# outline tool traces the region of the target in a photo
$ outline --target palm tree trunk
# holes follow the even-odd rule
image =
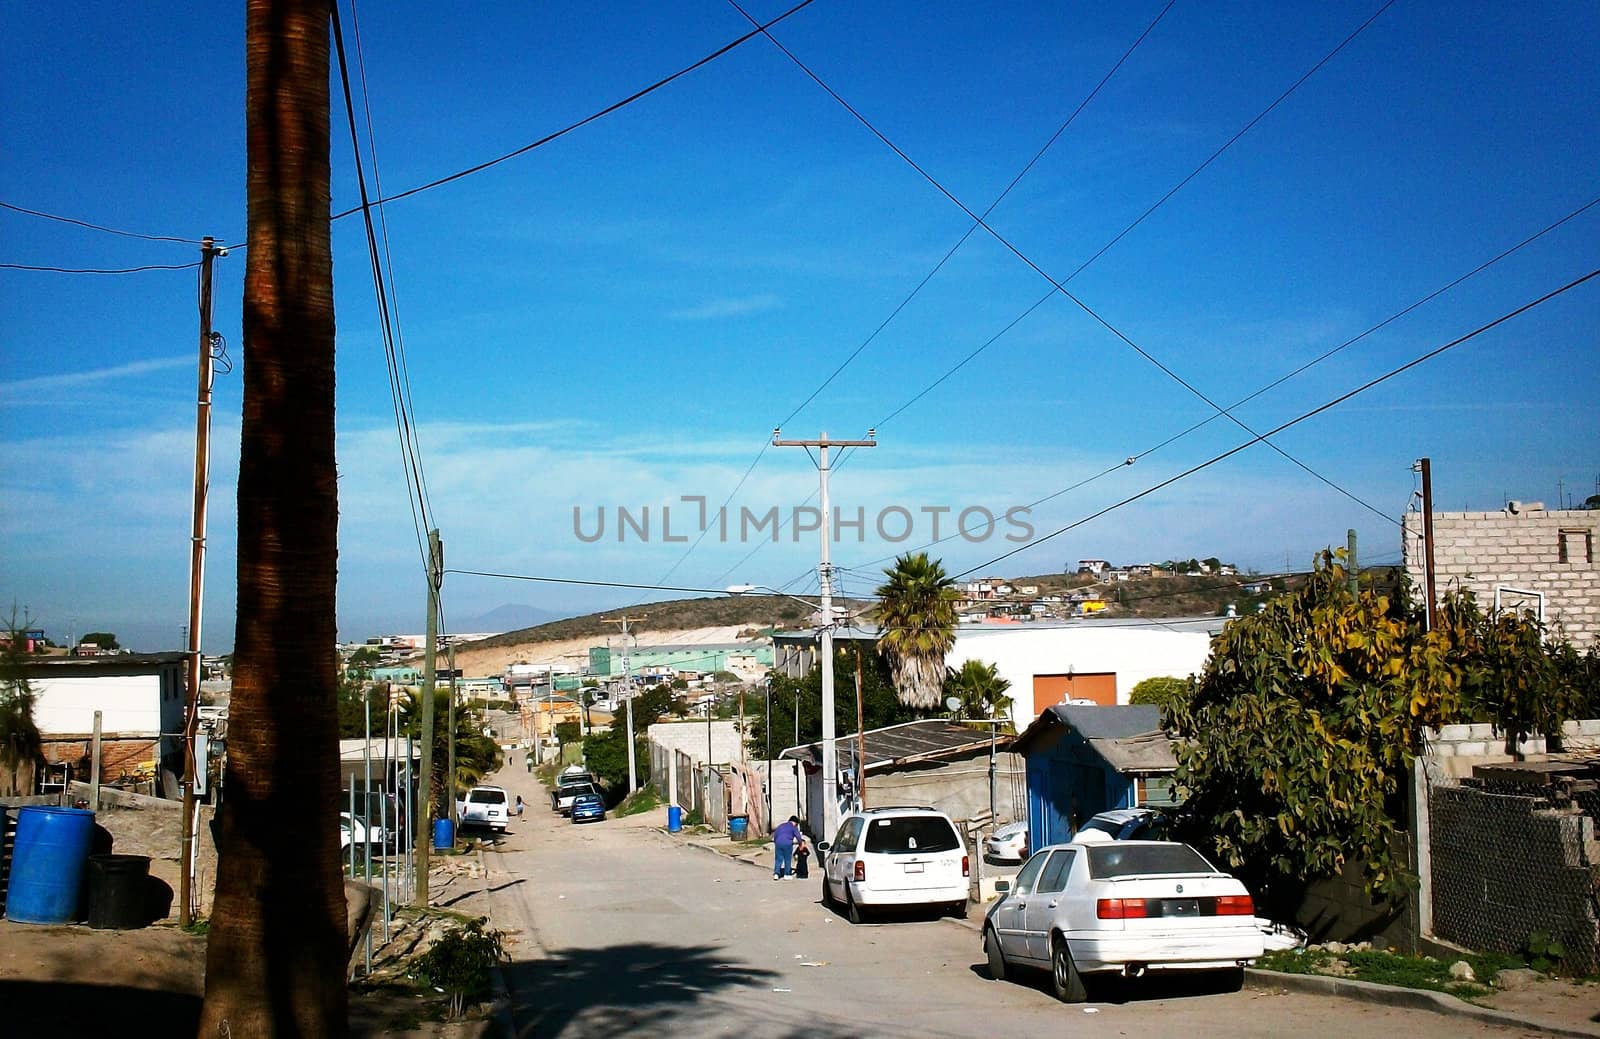
[[[329,217],[329,9],[327,0],[247,0],[248,254],[243,313],[244,395],[238,501],[238,596],[233,697],[215,901],[209,934],[202,1035],[340,1037],[346,1033],[346,909],[338,845],[337,679],[334,659],[337,499],[334,445],[334,331]]]

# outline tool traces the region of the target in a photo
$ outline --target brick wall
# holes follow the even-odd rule
[[[1492,606],[1499,585],[1541,592],[1545,595],[1545,622],[1559,629],[1580,649],[1600,643],[1600,544],[1600,512],[1580,510],[1547,511],[1525,508],[1518,511],[1434,513],[1436,592],[1441,595],[1455,587],[1471,590],[1482,607]],[[1404,519],[1403,553],[1408,574],[1417,590],[1426,587],[1421,514],[1409,512]],[[1512,605],[1521,601],[1507,592],[1502,603]],[[1564,533],[1567,559],[1561,560]]]

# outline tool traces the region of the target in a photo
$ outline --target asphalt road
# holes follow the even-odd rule
[[[984,970],[979,933],[958,922],[924,917],[854,927],[819,904],[820,880],[775,882],[767,871],[697,848],[659,831],[660,816],[575,825],[549,811],[547,798],[519,769],[502,773],[499,780],[528,801],[527,812],[486,860],[489,870],[488,908],[497,926],[512,933],[512,963],[506,971],[518,1036],[603,1037],[635,1034],[826,1039],[865,1036],[1232,1036],[1337,1035],[1341,1039],[1506,1036],[1526,1034],[1426,1012],[1374,1006],[1323,996],[1252,991],[1224,994],[1146,983],[1119,987],[1111,1002],[1066,1006],[1050,996],[1042,975],[1031,982],[992,982]]]

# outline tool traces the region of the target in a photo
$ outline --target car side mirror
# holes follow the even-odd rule
[[[828,852],[832,845],[830,842],[822,842],[816,845],[817,851],[824,854]]]
[[[1011,890],[1011,882],[1004,879],[995,881],[995,890],[997,894],[1005,894]]]

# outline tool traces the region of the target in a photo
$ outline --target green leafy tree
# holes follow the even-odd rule
[[[352,652],[347,662],[347,668],[369,669],[379,664],[380,654],[376,647],[364,646]]]
[[[1392,811],[1425,728],[1453,720],[1459,712],[1462,681],[1447,632],[1425,632],[1415,612],[1370,591],[1351,597],[1342,566],[1325,552],[1302,590],[1273,599],[1262,612],[1235,621],[1214,639],[1211,656],[1191,699],[1175,706],[1173,724],[1178,736],[1179,781],[1187,790],[1197,834],[1228,867],[1239,872],[1270,905],[1288,903],[1306,881],[1335,874],[1349,858],[1363,862],[1369,887],[1392,895],[1403,887],[1403,867],[1394,854],[1396,825]]]
[[[628,729],[626,705],[619,705],[614,713],[611,727],[607,730],[592,730],[583,740],[584,759],[590,770],[613,795],[613,801],[626,793]],[[636,762],[649,762],[648,748],[644,737],[649,725],[654,724],[670,713],[677,714],[684,710],[683,701],[665,684],[647,688],[632,698]]]
[[[819,665],[799,680],[774,672],[770,676],[772,745],[774,751],[794,745],[797,719],[800,744],[815,742],[821,738],[821,671]],[[863,719],[868,730],[931,716],[931,711],[907,706],[898,696],[888,663],[880,654],[868,652],[862,654]],[[855,687],[855,655],[849,651],[835,654],[835,725],[837,734],[852,733],[856,730]],[[764,699],[746,703],[747,745],[755,757],[763,757],[766,749],[766,703]]]
[[[1154,705],[1160,707],[1163,725],[1169,725],[1177,710],[1189,700],[1193,684],[1189,679],[1163,676],[1149,678],[1137,683],[1130,692],[1129,705]]]
[[[890,663],[895,687],[902,702],[912,708],[927,709],[938,707],[945,677],[945,657],[954,645],[957,620],[955,584],[938,561],[931,560],[925,552],[898,556],[893,566],[885,569],[886,582],[877,589],[880,602],[878,618],[882,631],[879,647]]]
[[[481,714],[469,707],[458,705],[456,712],[456,782],[458,789],[469,788],[479,783],[485,775],[500,767],[503,753],[494,739],[484,734]],[[442,693],[434,697],[434,744],[432,756],[432,768],[436,794],[442,800],[446,797],[449,745],[449,697]],[[423,712],[421,692],[408,689],[401,694],[399,705],[400,733],[420,739]],[[436,808],[440,817],[447,814],[442,803]]]
[[[97,646],[104,650],[112,651],[121,649],[116,634],[108,632],[91,632],[82,636],[79,640],[80,644],[89,643]]]
[[[337,706],[339,737],[343,739],[360,739],[366,734],[367,708],[370,701],[372,724],[375,732],[381,736],[384,731],[390,697],[388,689],[381,685],[375,686],[356,673],[346,671],[339,683]]]
[[[581,727],[578,721],[561,721],[554,726],[554,734],[559,744],[564,745],[578,742],[581,738]]]
[[[1010,687],[1010,682],[998,674],[996,665],[968,659],[959,670],[947,671],[944,689],[947,698],[955,697],[960,703],[951,713],[952,721],[1009,718],[1013,700],[1005,694]]]
[[[25,642],[20,633],[33,625],[26,616],[19,624],[14,606],[6,630],[6,639],[0,649],[0,797],[33,794],[37,772],[44,764],[41,735],[35,722],[34,713],[37,697],[27,674],[29,659]]]

